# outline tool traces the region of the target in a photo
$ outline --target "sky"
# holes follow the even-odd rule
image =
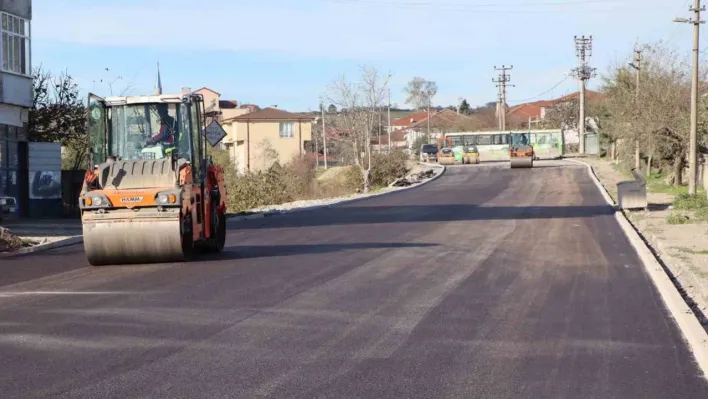
[[[495,67],[513,65],[507,97],[509,104],[555,98],[578,90],[578,82],[568,75],[577,64],[574,36],[593,36],[593,49],[589,64],[597,69],[598,77],[588,81],[588,89],[595,89],[610,66],[627,61],[635,44],[666,40],[688,54],[692,45],[692,25],[672,22],[673,17],[690,17],[689,0],[509,0],[502,2],[490,0],[255,0],[33,0],[32,41],[32,65],[57,73],[65,70],[75,78],[83,93],[93,92],[103,96],[127,90],[128,94],[151,94],[159,61],[163,92],[179,92],[182,87],[196,89],[206,86],[222,94],[220,98],[296,111],[318,110],[319,99],[329,84],[343,75],[354,81],[362,65],[374,66],[384,73],[392,73],[390,84],[393,104],[405,107],[404,85],[415,76],[436,82],[439,90],[432,102],[436,105],[456,105],[461,97],[474,106],[496,100]],[[702,47],[708,47],[702,32]]]

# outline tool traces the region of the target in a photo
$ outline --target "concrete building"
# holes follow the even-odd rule
[[[297,114],[274,108],[268,108],[223,120],[222,124],[228,135],[224,140],[225,146],[240,173],[266,169],[275,162],[286,163],[296,157],[305,155],[305,145],[312,140],[312,127],[313,117],[305,115]]]
[[[206,112],[220,112],[221,114],[218,119],[219,121],[233,118],[251,112],[251,108],[241,108],[236,100],[221,100],[221,94],[207,87],[203,87],[193,92],[203,95]]]
[[[11,1],[0,1],[1,34],[0,57],[1,62],[0,67],[0,197],[14,199],[18,204],[14,213],[29,217],[30,180],[29,171],[29,152],[27,126],[29,111],[32,105],[32,93],[31,32],[32,6],[31,0],[15,0]]]

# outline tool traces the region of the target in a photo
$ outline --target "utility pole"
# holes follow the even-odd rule
[[[319,168],[320,164],[319,163],[319,145],[317,135],[315,130],[315,133],[313,134],[314,138],[315,149],[314,153],[316,160],[316,168]],[[321,103],[320,106],[322,112],[323,107]]]
[[[501,85],[497,85],[498,89],[497,98],[497,105],[496,109],[498,126],[499,131],[503,131],[502,112],[502,106],[503,102],[502,97],[502,90]]]
[[[388,117],[388,149],[389,155],[392,151],[391,136],[391,91],[390,86],[388,89],[388,105],[387,109]]]
[[[496,83],[499,88],[498,99],[498,110],[499,130],[501,131],[505,130],[506,118],[506,88],[509,86],[514,87],[514,85],[510,85],[507,83],[511,81],[511,76],[506,72],[513,69],[513,65],[508,67],[502,65],[502,67],[498,68],[494,65],[494,69],[499,72],[499,77],[491,80]]]
[[[638,111],[637,107],[639,106],[639,89],[641,69],[641,50],[635,48],[635,53],[634,62],[630,63],[629,65],[636,70],[636,76],[635,99],[635,111]],[[635,167],[638,171],[640,167],[640,151],[639,136],[635,140]],[[639,135],[639,132],[636,133]]]
[[[701,0],[695,0],[694,6],[688,10],[694,12],[694,18],[690,19],[682,18],[675,18],[673,22],[689,23],[694,25],[693,51],[693,57],[691,101],[691,114],[689,162],[689,195],[695,195],[697,182],[697,113],[698,91],[698,74],[699,52],[699,25],[706,22],[700,19],[700,15],[701,11],[705,11],[705,6],[701,6]]]
[[[378,112],[378,136],[377,140],[378,144],[378,152],[379,154],[383,151],[382,150],[380,143],[381,138],[382,120],[382,116],[380,108]]]
[[[426,91],[427,101],[428,99],[427,110],[427,142],[430,143],[430,137],[431,139],[430,130],[430,116],[431,100],[430,96]]]
[[[592,51],[592,36],[587,37],[583,36],[580,37],[576,36],[574,37],[576,53],[580,65],[574,69],[574,73],[579,82],[579,117],[578,124],[579,150],[580,154],[585,154],[585,93],[586,81],[595,76],[595,68],[588,67],[587,60],[591,55]]]
[[[327,162],[327,156],[326,135],[325,115],[325,111],[324,102],[321,107],[322,119],[322,129],[323,143],[324,165],[326,171],[328,167]],[[315,155],[319,158],[319,153]]]

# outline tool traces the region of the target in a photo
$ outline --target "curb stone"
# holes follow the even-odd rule
[[[413,185],[402,187],[396,189],[344,200],[321,205],[315,205],[292,209],[243,215],[227,215],[227,219],[231,221],[237,221],[259,219],[269,216],[313,210],[351,202],[358,201],[374,197],[398,192],[422,186],[437,179],[443,175],[446,170],[445,166],[434,164],[420,163],[423,165],[442,170],[431,178]],[[0,253],[0,258],[7,258],[52,249],[83,243],[83,236],[79,235],[43,244],[37,245],[10,252]]]
[[[83,236],[80,235],[58,240],[49,243],[36,245],[31,247],[22,248],[16,251],[0,253],[0,258],[7,258],[16,256],[21,255],[33,253],[45,250],[54,249],[73,245],[83,243]]]
[[[243,216],[232,215],[227,219],[234,221],[257,219],[269,216],[286,214],[309,211],[320,209],[367,199],[384,195],[396,193],[406,190],[416,188],[431,182],[439,178],[445,173],[446,169],[444,165],[421,163],[419,164],[436,169],[441,169],[441,171],[431,178],[421,182],[407,186],[401,187],[391,190],[340,200],[335,200],[332,202],[325,204],[310,205],[296,208],[272,211]]]
[[[708,332],[701,324],[698,317],[686,302],[669,275],[669,271],[665,270],[660,261],[655,255],[625,214],[620,210],[615,209],[615,217],[623,231],[638,255],[661,297],[664,304],[673,317],[687,344],[692,351],[696,362],[703,373],[703,377],[708,379]],[[568,159],[568,161],[586,166],[588,173],[608,204],[614,206],[615,204],[597,176],[592,166],[582,161]],[[669,256],[674,264],[682,264],[673,257]]]

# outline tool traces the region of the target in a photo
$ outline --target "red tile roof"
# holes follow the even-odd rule
[[[311,117],[300,115],[275,108],[270,107],[262,110],[249,113],[228,119],[228,120],[243,121],[250,121],[254,122],[261,121],[298,121],[311,120]]]
[[[604,94],[596,91],[586,90],[585,95],[586,100],[593,101],[602,99],[606,96]],[[576,92],[559,98],[553,101],[556,103],[568,101],[579,98],[579,92]]]
[[[416,113],[400,118],[394,120],[390,123],[394,127],[406,127],[419,122],[423,120],[426,120],[428,116],[428,112],[419,112],[421,113]]]
[[[455,111],[449,109],[445,109],[431,114],[430,120],[431,126],[438,126],[443,125],[448,126],[454,124],[458,122],[463,121],[467,122],[473,119],[464,115],[459,114]],[[423,127],[427,125],[427,117],[407,127],[409,129],[411,129],[419,127]]]
[[[530,117],[532,118],[536,118],[540,117],[541,113],[542,106],[532,103],[525,103],[512,108],[507,112],[508,115],[512,115],[521,117],[526,118]]]
[[[575,92],[553,100],[544,100],[520,104],[510,108],[506,114],[526,118],[530,117],[535,118],[540,118],[542,108],[549,108],[557,104],[579,98],[579,92]],[[601,93],[589,90],[586,90],[586,99],[589,101],[593,101],[601,99],[605,97],[605,95]]]

